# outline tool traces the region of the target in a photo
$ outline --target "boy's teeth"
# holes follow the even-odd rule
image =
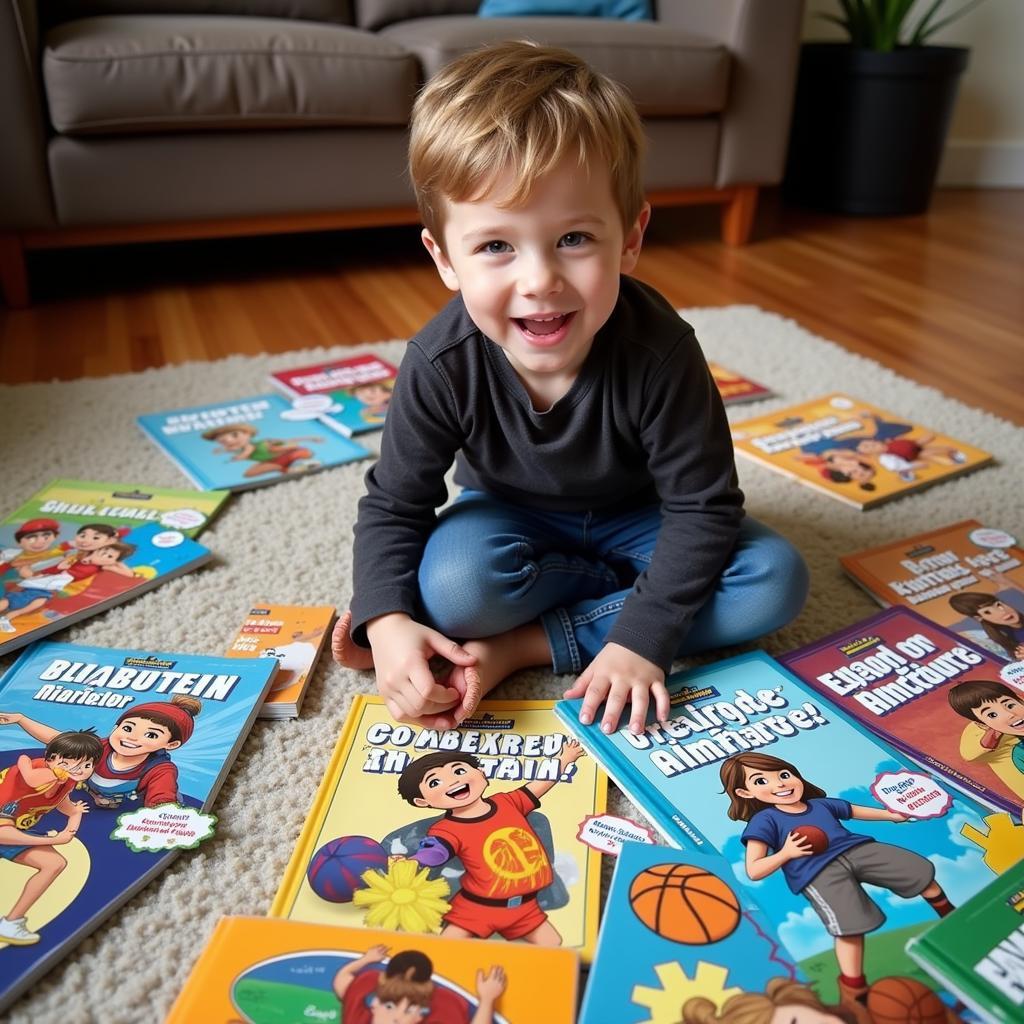
[[[556,315],[556,316],[540,319],[530,319],[524,318],[520,321],[527,330],[534,334],[548,334],[555,333],[562,325],[565,319],[565,315]]]

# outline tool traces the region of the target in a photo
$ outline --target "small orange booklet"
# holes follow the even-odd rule
[[[573,950],[472,939],[455,939],[253,917],[223,917],[169,1013],[166,1024],[295,1024],[300,1021],[362,1024],[399,1019],[387,1003],[415,1007],[420,1024],[572,1024],[575,1018],[578,959]]]
[[[248,614],[226,653],[230,657],[270,657],[278,659],[279,667],[274,684],[258,714],[263,718],[294,718],[298,715],[313,668],[322,650],[336,610],[333,606],[297,606],[258,604],[250,607]]]

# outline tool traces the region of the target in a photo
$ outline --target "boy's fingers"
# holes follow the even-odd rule
[[[418,698],[422,710],[430,703],[438,705],[437,710],[442,710],[460,701],[461,695],[457,689],[440,685],[435,678],[426,662],[413,667],[409,672],[409,681]]]
[[[612,686],[608,695],[601,727],[604,732],[611,733],[617,728],[625,703],[629,688],[620,683]]]
[[[607,680],[590,682],[585,693],[578,720],[583,724],[589,724],[594,720],[597,709],[605,698],[610,685]]]
[[[588,672],[583,672],[568,689],[564,691],[563,696],[566,699],[572,699],[584,696],[587,690],[591,676]]]
[[[650,697],[650,690],[644,683],[638,683],[633,686],[631,697],[631,708],[629,728],[634,735],[640,735],[643,731],[645,726]]]
[[[655,701],[656,717],[659,722],[663,722],[667,721],[671,714],[671,705],[669,696],[666,685],[663,681],[657,681],[651,685],[651,693]]]
[[[478,658],[463,648],[458,642],[435,631],[430,634],[430,645],[433,651],[455,664],[464,666],[475,664]]]

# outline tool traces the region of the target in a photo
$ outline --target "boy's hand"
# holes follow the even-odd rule
[[[615,643],[608,643],[563,696],[568,699],[584,697],[580,715],[580,723],[587,724],[594,720],[599,704],[606,701],[601,727],[604,732],[611,733],[618,727],[619,720],[627,699],[631,701],[629,728],[635,735],[643,732],[651,695],[653,693],[658,721],[665,721],[670,715],[670,704],[663,670],[643,657]]]
[[[371,645],[379,692],[384,698],[389,712],[397,721],[414,721],[444,714],[462,701],[462,694],[458,689],[440,685],[435,678],[428,663],[432,655],[440,655],[455,665],[466,667],[476,663],[476,657],[439,632],[412,619],[404,613],[391,613],[371,620],[367,627],[367,636]]]

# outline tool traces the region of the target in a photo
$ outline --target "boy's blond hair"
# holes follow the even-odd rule
[[[499,174],[509,173],[515,185],[502,202],[511,208],[526,200],[537,181],[571,153],[583,168],[603,161],[610,171],[613,194],[625,228],[631,227],[645,203],[640,172],[645,139],[637,111],[624,87],[591,69],[581,58],[566,50],[525,41],[511,41],[488,46],[455,59],[426,84],[416,100],[412,114],[409,167],[423,223],[439,244],[443,244],[444,200],[465,201],[482,198]]]

